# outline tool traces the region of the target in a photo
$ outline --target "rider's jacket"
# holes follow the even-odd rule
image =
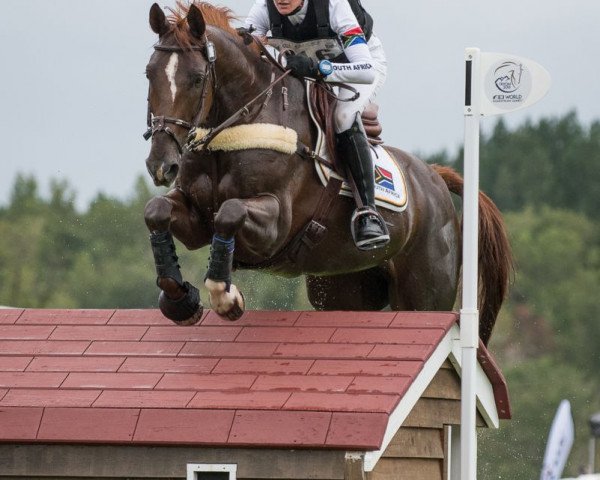
[[[268,14],[275,11],[273,0],[256,0],[246,20],[246,27],[255,29],[253,34],[264,36],[270,31],[272,35],[269,39],[269,44],[277,48],[293,50],[297,54],[303,53],[321,60],[326,59],[332,61],[331,72],[325,79],[330,82],[369,84],[375,80],[375,74],[370,48],[371,44],[379,46],[380,42],[373,34],[368,41],[350,5],[348,0],[329,0],[329,22],[325,29],[317,21],[318,14],[315,2],[324,0],[305,0],[301,9],[294,15],[285,16]]]

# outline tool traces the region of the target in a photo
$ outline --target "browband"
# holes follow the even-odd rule
[[[185,48],[178,46],[172,46],[154,45],[154,49],[159,51],[174,52],[180,52],[188,50],[198,51],[202,51],[206,48],[205,46],[201,46],[189,45],[191,46]]]

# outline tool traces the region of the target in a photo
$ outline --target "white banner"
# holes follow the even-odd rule
[[[550,75],[547,70],[537,63],[531,60],[517,56],[498,53],[482,52],[480,56],[482,89],[481,90],[481,115],[488,116],[502,114],[531,106],[545,96],[550,89],[551,81]]]
[[[574,427],[569,400],[563,400],[559,406],[551,427],[545,454],[540,480],[556,480],[560,479],[574,441]]]

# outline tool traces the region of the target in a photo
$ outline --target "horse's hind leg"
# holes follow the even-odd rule
[[[363,310],[374,311],[384,309],[388,304],[388,279],[385,270],[379,267],[363,271],[339,275],[317,277],[313,276],[307,276],[306,281],[308,296],[311,303],[316,310]]]
[[[161,291],[159,298],[159,307],[163,315],[179,325],[191,325],[197,323],[201,318],[203,309],[198,289],[189,283],[183,281],[171,232],[190,249],[199,248],[209,242],[202,238],[204,229],[200,228],[200,223],[181,191],[174,189],[164,196],[155,197],[147,203],[144,214],[147,226],[151,233],[150,238],[157,274],[157,284]]]
[[[460,262],[460,248],[459,229],[457,224],[451,221],[435,233],[424,235],[415,242],[415,247],[408,252],[398,254],[388,262],[388,269],[390,281],[390,307],[394,310],[447,311],[452,309],[456,300],[458,285]]]

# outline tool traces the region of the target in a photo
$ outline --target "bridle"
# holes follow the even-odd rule
[[[164,132],[174,141],[180,154],[183,154],[184,148],[187,144],[182,144],[168,125],[172,124],[188,129],[188,141],[205,116],[204,112],[206,105],[205,100],[208,94],[208,85],[212,77],[212,92],[214,96],[218,87],[216,72],[216,50],[214,44],[205,37],[205,46],[192,45],[187,47],[155,45],[154,49],[158,51],[172,52],[199,51],[204,51],[208,61],[205,69],[201,95],[197,111],[191,123],[181,119],[163,116],[153,116],[148,95],[147,130],[143,136],[147,141],[157,133]],[[266,97],[258,111],[254,112],[255,117],[267,106],[273,92],[273,87],[291,73],[282,66],[280,61],[274,59],[265,48],[263,44],[253,37],[249,35],[274,67],[284,72],[278,77],[272,72],[271,84],[254,98],[218,126],[210,130],[209,134],[203,139],[189,144],[189,146],[197,147],[201,144],[205,150],[216,135],[242,118],[250,115],[250,108],[261,98]],[[287,88],[283,87],[285,99],[285,108],[287,108]]]
[[[206,104],[205,100],[208,94],[209,88],[209,81],[212,85],[212,89],[213,97],[217,89],[216,62],[216,52],[214,44],[205,38],[205,46],[199,46],[192,45],[187,47],[174,46],[154,45],[154,49],[158,51],[173,52],[200,51],[205,52],[208,61],[204,70],[202,89],[198,107],[191,123],[181,119],[163,116],[154,116],[151,111],[149,94],[148,98],[147,121],[148,130],[143,135],[145,141],[153,138],[156,133],[163,132],[167,134],[175,143],[180,155],[183,154],[183,146],[168,124],[176,125],[185,128],[189,131],[198,127],[204,116],[204,112]]]

